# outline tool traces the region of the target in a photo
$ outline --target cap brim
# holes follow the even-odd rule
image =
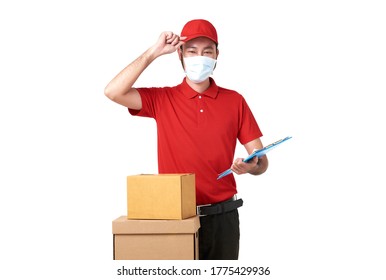
[[[187,42],[191,40],[195,39],[199,37],[204,37],[209,39],[213,41],[214,43],[218,44],[217,41],[213,38],[207,35],[201,34],[193,34],[195,35],[185,36],[180,35],[182,36],[180,37],[187,37],[183,40],[182,40],[183,42]]]

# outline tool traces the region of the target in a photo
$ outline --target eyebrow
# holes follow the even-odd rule
[[[197,49],[198,47],[194,45],[190,46],[186,46],[187,50],[189,48],[192,48]],[[213,49],[213,46],[211,45],[207,45],[209,46],[204,47],[204,49]]]

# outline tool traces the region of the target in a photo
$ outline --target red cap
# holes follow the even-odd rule
[[[218,42],[217,33],[215,28],[209,21],[201,19],[196,19],[190,21],[186,23],[182,30],[181,35],[181,37],[188,37],[183,41],[188,41],[194,39],[198,37],[206,37],[218,44]]]

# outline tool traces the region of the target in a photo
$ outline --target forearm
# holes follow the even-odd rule
[[[122,96],[129,92],[138,78],[142,73],[151,63],[157,57],[151,47],[140,56],[126,67],[112,79],[105,89],[105,95],[111,99],[115,99],[117,97]]]

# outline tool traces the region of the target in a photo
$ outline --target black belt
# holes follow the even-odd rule
[[[242,206],[243,204],[243,200],[241,199],[236,199],[233,197],[232,199],[222,202],[214,204],[202,205],[197,206],[197,213],[199,216],[214,215],[222,213],[229,212],[238,208]]]

